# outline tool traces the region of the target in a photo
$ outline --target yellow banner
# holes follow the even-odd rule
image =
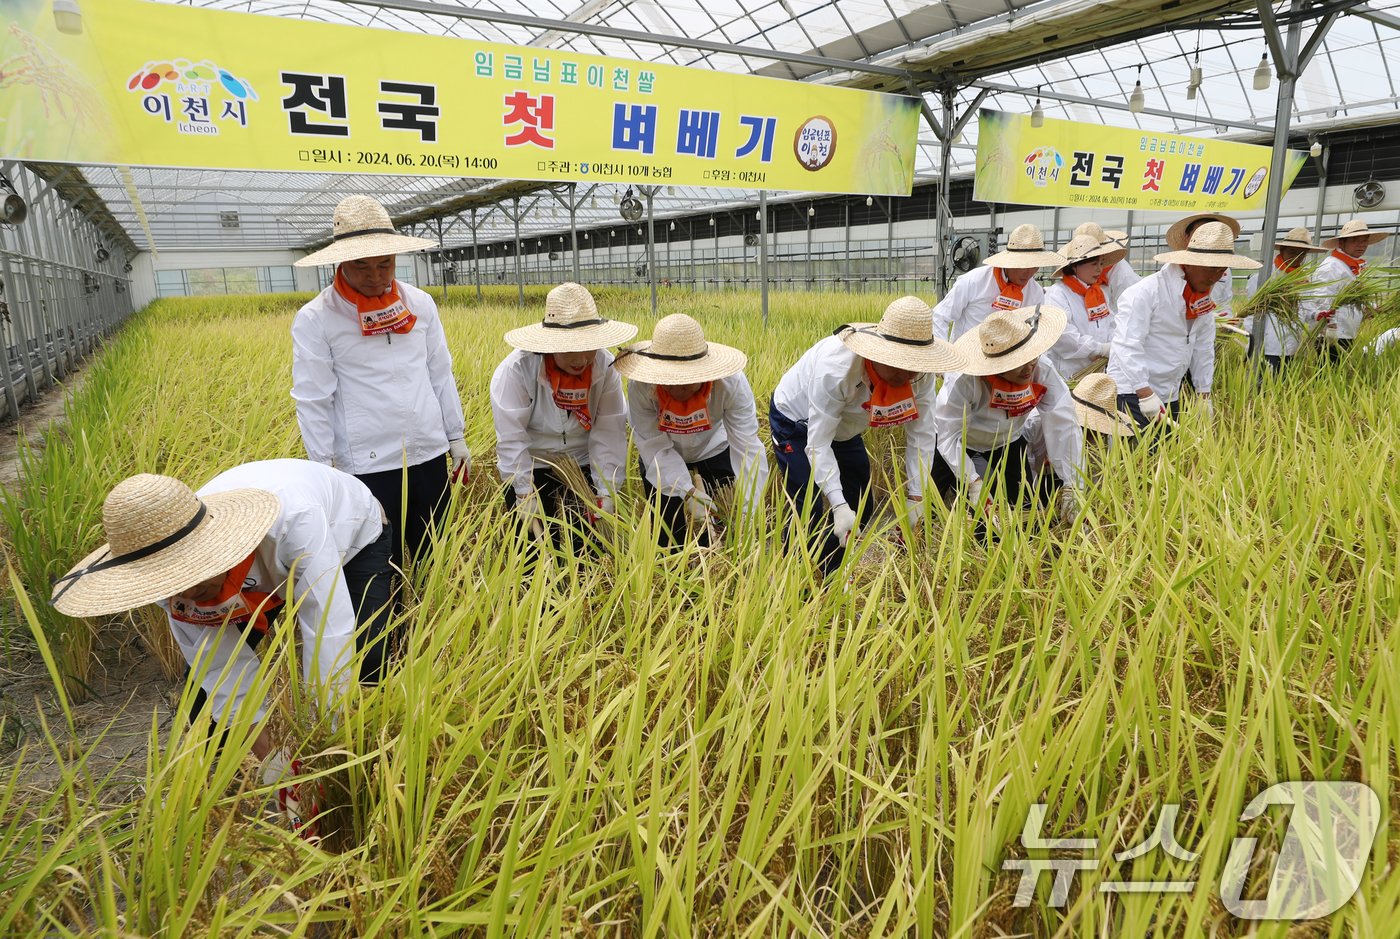
[[[36,161],[293,171],[358,172],[522,179],[703,185],[734,188],[908,195],[912,188],[919,107],[914,98],[638,61],[130,0],[84,1],[77,12],[52,13],[50,0],[6,0],[4,9],[17,15],[0,37],[0,156]]]
[[[983,202],[1184,212],[1263,210],[1272,155],[1270,147],[1049,119],[1034,129],[1029,116],[983,109],[980,113],[974,198]],[[1306,152],[1289,150],[1284,165],[1283,191],[1287,190],[1306,160]]]

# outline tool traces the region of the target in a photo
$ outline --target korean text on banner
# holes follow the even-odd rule
[[[983,109],[980,113],[974,198],[980,201],[1017,204],[1187,212],[1210,211],[1237,212],[1264,208],[1272,151],[1270,147],[1058,120],[1045,120],[1040,128],[1032,127],[1029,116]],[[1286,192],[1304,163],[1307,153],[1289,150],[1282,189]]]
[[[912,188],[919,107],[915,98],[655,63],[133,0],[83,3],[81,34],[59,33],[46,1],[19,4],[19,19],[0,35],[0,61],[34,80],[0,82],[0,157],[40,161],[293,171],[360,172],[498,178],[700,185],[737,188],[907,195]]]

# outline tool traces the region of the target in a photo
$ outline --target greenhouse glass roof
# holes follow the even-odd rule
[[[938,88],[955,87],[959,112],[987,91],[981,107],[1026,112],[1039,94],[1048,117],[1197,135],[1259,140],[1271,130],[1278,82],[1256,92],[1251,79],[1267,46],[1255,3],[1145,0],[958,0],[920,4],[902,0],[552,0],[381,0],[193,0],[185,5],[526,45],[907,93],[919,87],[935,115],[942,109]],[[504,213],[487,209],[494,200],[531,191],[537,184],[485,179],[83,167],[87,181],[140,248],[309,246],[328,238],[331,208],[353,191],[376,195],[402,223],[477,204],[482,241],[512,237],[514,227]],[[1396,120],[1400,104],[1392,61],[1400,63],[1400,2],[1310,2],[1303,4],[1311,18],[1339,13],[1296,88],[1292,129],[1307,132]],[[656,194],[658,218],[753,203],[753,192],[676,185]],[[522,236],[567,230],[568,214],[547,194],[525,195]],[[578,219],[580,228],[616,223],[615,185],[587,191]],[[941,145],[927,123],[920,125],[915,183],[937,178]],[[952,176],[971,174],[975,160],[976,122],[971,121],[951,150]],[[1144,113],[1129,113],[1127,97],[1140,76],[1148,102]],[[443,238],[448,245],[471,243],[470,227],[458,223]],[[1204,76],[1198,96],[1188,101],[1189,72],[1198,59]]]

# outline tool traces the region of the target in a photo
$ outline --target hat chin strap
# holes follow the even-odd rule
[[[144,559],[174,545],[194,531],[206,516],[208,507],[198,499],[198,508],[194,516],[183,526],[169,535],[157,541],[130,552],[97,561],[87,567],[76,570],[55,580],[53,586],[64,585],[51,599],[51,604],[57,602],[71,587],[77,580],[86,575],[116,568]]]

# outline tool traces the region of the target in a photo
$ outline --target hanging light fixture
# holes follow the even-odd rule
[[[816,211],[813,206],[809,205],[807,212],[808,218],[816,216]]]
[[[1138,65],[1138,77],[1129,99],[1129,110],[1134,113],[1138,113],[1144,110],[1145,104],[1145,96],[1142,88],[1140,75],[1143,65]]]
[[[1316,137],[1311,140],[1309,151],[1310,156],[1314,158],[1320,158],[1323,151],[1323,147],[1321,143]]]
[[[1260,91],[1267,90],[1270,84],[1271,72],[1269,67],[1267,53],[1263,53],[1253,76],[1253,88]]]
[[[1030,124],[1032,128],[1039,128],[1043,127],[1044,119],[1044,113],[1039,94],[1041,88],[1037,87],[1037,96],[1030,117]]]
[[[713,228],[716,224],[715,217],[712,215],[709,219],[709,225]]]
[[[674,231],[676,228],[676,223],[673,219],[673,221],[671,221],[669,226],[669,230]]]
[[[873,206],[873,196],[868,195],[864,203],[868,206]]]
[[[1190,77],[1187,88],[1187,100],[1196,100],[1198,92],[1203,80],[1203,73],[1198,56],[1190,71]]]
[[[590,208],[596,210],[598,206],[596,194],[590,196]]]

